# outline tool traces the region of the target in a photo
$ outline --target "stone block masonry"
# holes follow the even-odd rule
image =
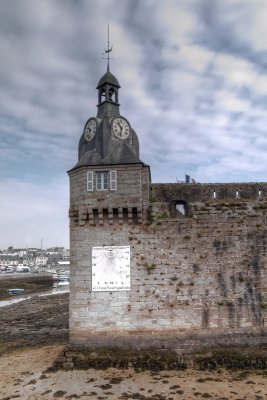
[[[230,201],[202,201],[188,202],[189,212],[188,216],[183,217],[178,213],[174,217],[170,207],[173,199],[179,199],[176,194],[170,199],[158,191],[157,198],[150,205],[152,219],[142,224],[125,222],[110,224],[107,219],[101,225],[96,219],[93,227],[87,218],[82,226],[75,219],[71,217],[71,276],[70,299],[70,340],[72,344],[91,347],[118,346],[143,348],[150,347],[179,349],[183,351],[196,348],[239,343],[249,345],[263,343],[266,337],[267,313],[266,245],[267,199],[263,196],[258,197],[255,190],[255,199],[249,200],[234,199]],[[92,292],[92,246],[117,246],[131,246],[131,291]],[[156,191],[152,188],[153,196]]]
[[[71,266],[70,289],[70,345],[94,348],[99,347],[163,348],[183,352],[194,349],[219,345],[250,345],[263,344],[266,340],[266,312],[267,308],[266,277],[266,237],[267,183],[200,184],[196,183],[151,184],[150,169],[139,157],[139,144],[137,135],[128,121],[119,112],[119,82],[108,68],[97,85],[98,95],[97,116],[89,118],[80,138],[78,163],[68,172],[70,179],[70,262]]]

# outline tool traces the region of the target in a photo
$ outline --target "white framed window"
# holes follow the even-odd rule
[[[93,191],[93,171],[87,171],[87,191]]]
[[[97,171],[96,174],[96,190],[100,191],[103,190],[108,190],[109,188],[109,172],[107,171]]]
[[[117,173],[116,169],[111,171],[87,171],[87,191],[93,191],[94,189],[94,178],[95,180],[95,189],[98,191],[110,190],[114,191],[117,190]]]
[[[117,172],[116,170],[112,170],[111,172],[110,170],[110,190],[117,190]]]

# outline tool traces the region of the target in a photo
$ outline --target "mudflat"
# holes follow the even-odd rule
[[[19,348],[60,343],[61,344],[67,343],[68,339],[68,293],[50,296],[41,296],[35,295],[19,303],[0,308],[0,354],[12,349]]]
[[[67,371],[61,370],[54,372],[48,370],[68,343],[68,294],[36,297],[0,309],[0,400],[18,399],[25,400],[45,400],[58,398],[67,399],[130,399],[153,400],[199,399],[234,400],[262,400],[267,398],[267,370],[250,371],[246,370],[228,371],[222,369],[215,371],[203,371],[188,369],[181,371],[165,371],[157,372],[147,371],[137,372],[132,369],[119,369],[111,368],[103,370],[95,369],[80,370],[76,369]]]

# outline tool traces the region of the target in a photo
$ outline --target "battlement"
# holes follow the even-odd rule
[[[241,216],[246,217],[253,217],[265,215],[267,210],[267,183],[255,184],[246,184],[151,184],[150,197],[150,204],[148,201],[144,206],[141,201],[134,203],[129,203],[129,199],[125,202],[123,199],[114,201],[102,202],[99,201],[92,205],[92,201],[85,200],[73,203],[68,213],[72,223],[83,226],[87,223],[91,226],[116,225],[129,224],[129,225],[144,224],[149,224],[159,220],[163,222],[169,219],[191,218],[198,219],[222,219]]]
[[[142,224],[143,220],[143,213],[141,207],[129,207],[129,206],[114,208],[90,208],[85,206],[75,209],[75,207],[69,210],[69,216],[72,222],[81,226],[85,225],[87,223],[91,226],[98,226],[118,224],[121,225],[126,223],[129,224]]]
[[[150,196],[152,201],[163,201],[167,202],[184,201],[192,203],[195,202],[202,202],[214,200],[231,200],[235,199],[254,200],[267,195],[267,182],[260,182],[258,183],[184,183],[154,183],[150,185]]]

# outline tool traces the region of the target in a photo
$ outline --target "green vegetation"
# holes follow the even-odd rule
[[[169,215],[165,212],[162,213],[157,215],[157,218],[160,219],[165,219],[169,217]]]
[[[121,369],[126,369],[132,367],[136,371],[146,371],[183,370],[187,368],[186,362],[172,350],[157,350],[152,348],[139,350],[122,348],[99,348],[86,351],[86,349],[80,353],[77,352],[77,357],[73,357],[74,367],[76,369],[87,369],[91,368],[98,369],[116,368]],[[62,362],[56,362],[53,366],[46,371],[48,372],[54,372],[62,368]]]
[[[182,281],[180,281],[180,282],[176,284],[176,293],[179,293],[181,289],[184,285]]]
[[[241,348],[233,348],[230,347],[226,348],[215,349],[210,351],[210,356],[201,357],[197,359],[194,364],[194,367],[201,370],[214,370],[218,369],[223,368],[231,370],[265,370],[267,367],[267,348]],[[245,371],[244,371],[237,381],[245,378]]]
[[[145,263],[144,266],[148,273],[149,273],[156,268],[156,265],[154,263],[152,264]]]
[[[147,211],[147,224],[152,224],[153,220],[152,212],[151,208],[148,208]]]

